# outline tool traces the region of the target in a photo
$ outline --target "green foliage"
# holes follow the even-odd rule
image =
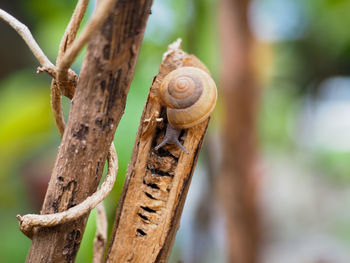
[[[311,38],[316,48],[325,52],[325,55],[332,57],[337,57],[347,49],[349,52],[350,42],[350,33],[346,26],[350,23],[350,18],[349,14],[350,6],[350,1],[344,0],[340,0],[334,1],[330,0],[326,1],[313,0],[311,1],[305,1],[305,7],[309,20],[308,38]]]
[[[20,71],[0,83],[0,110],[3,114],[1,115],[0,138],[0,159],[2,163],[0,167],[0,207],[7,206],[13,206],[19,195],[15,185],[10,183],[13,179],[14,174],[13,170],[25,156],[49,141],[51,136],[51,130],[54,126],[51,114],[49,98],[50,97],[48,88],[44,86],[42,82],[37,80],[33,80],[33,74],[26,71]]]
[[[317,165],[317,169],[320,173],[326,175],[330,179],[341,184],[350,184],[350,168],[349,164],[350,156],[350,152],[328,151],[319,151],[315,153],[315,160]]]
[[[298,122],[306,110],[302,103],[306,97],[316,105],[321,102],[318,97],[319,89],[321,83],[331,77],[342,75],[349,76],[348,69],[350,65],[350,32],[345,25],[350,24],[350,17],[348,13],[350,9],[350,1],[346,0],[325,0],[321,1],[317,0],[305,1],[300,0],[293,2],[298,8],[300,22],[302,34],[298,35],[291,39],[280,39],[271,45],[274,53],[272,73],[272,77],[264,88],[261,112],[259,122],[261,142],[265,150],[273,150],[287,155],[291,151],[300,151],[307,155],[315,170],[319,170],[334,180],[347,180],[350,173],[348,168],[349,152],[321,149],[308,148],[301,144],[297,130],[301,128]],[[271,7],[281,2],[272,0],[255,1]],[[299,146],[295,143],[299,139]]]
[[[289,150],[294,144],[291,134],[295,124],[296,108],[298,100],[295,87],[287,84],[283,86],[275,86],[271,85],[263,95],[262,103],[259,121],[260,133],[260,140],[266,149],[279,150]]]
[[[0,230],[4,239],[4,242],[1,242],[0,250],[1,260],[5,263],[9,262],[14,263],[22,263],[26,257],[28,249],[31,243],[31,240],[21,233],[18,229],[18,223],[15,217],[15,211],[10,211],[12,212],[1,213],[0,222]]]

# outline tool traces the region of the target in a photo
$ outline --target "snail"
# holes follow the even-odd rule
[[[162,104],[167,107],[167,114],[168,124],[165,136],[162,142],[154,148],[157,150],[166,144],[175,144],[185,152],[189,154],[186,148],[180,143],[178,138],[182,129],[188,129],[206,120],[215,107],[217,96],[217,89],[214,81],[209,74],[199,68],[191,67],[181,67],[171,72],[165,77],[160,86],[159,94]]]

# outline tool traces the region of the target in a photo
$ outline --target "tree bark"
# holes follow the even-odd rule
[[[161,65],[160,70],[153,82],[142,116],[130,163],[127,173],[127,177],[117,211],[115,224],[109,252],[107,258],[107,262],[141,262],[145,263],[152,262],[167,262],[175,238],[184,204],[199,153],[208,124],[208,119],[194,127],[183,131],[181,138],[185,147],[190,153],[186,154],[175,145],[166,145],[157,151],[153,149],[163,139],[167,125],[166,108],[161,106],[157,92],[164,77],[174,69],[184,66],[193,66],[208,71],[199,60],[177,49],[166,56]],[[162,117],[163,121],[157,125],[156,118]],[[147,118],[150,122],[144,122]]]
[[[257,201],[257,159],[258,155],[257,144],[257,126],[258,106],[260,91],[256,84],[251,57],[253,40],[249,27],[247,14],[250,0],[221,0],[219,10],[219,18],[222,58],[221,81],[222,94],[224,105],[225,122],[223,129],[223,155],[222,170],[218,185],[218,191],[224,212],[226,216],[228,251],[228,262],[252,263],[257,261],[259,236]]]
[[[102,174],[109,147],[113,139],[114,133],[124,111],[127,95],[133,75],[143,36],[145,27],[150,11],[152,0],[129,1],[121,0],[116,3],[99,31],[92,38],[89,42],[88,48],[72,103],[69,117],[59,150],[41,213],[46,214],[61,212],[81,202],[96,190]],[[27,262],[73,262],[80,245],[88,214],[80,219],[70,223],[50,228],[40,228],[34,233],[32,245],[27,258]]]

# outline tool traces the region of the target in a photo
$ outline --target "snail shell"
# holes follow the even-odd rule
[[[217,89],[215,83],[208,73],[198,68],[192,67],[181,67],[169,73],[164,79],[161,84],[160,91],[160,97],[164,105],[167,105],[167,115],[168,121],[173,128],[178,129],[186,129],[194,126],[202,122],[207,118],[208,118],[215,106],[217,97]]]

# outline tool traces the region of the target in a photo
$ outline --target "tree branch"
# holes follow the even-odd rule
[[[105,20],[101,29],[96,32],[90,40],[86,57],[83,64],[63,138],[60,146],[55,165],[43,206],[41,214],[50,214],[64,211],[80,203],[95,191],[101,176],[109,147],[112,141],[115,130],[124,111],[127,95],[133,75],[136,63],[152,1],[148,0],[138,1],[118,1],[111,9],[110,15],[105,15]],[[87,215],[75,221],[54,227],[38,229],[33,236],[33,242],[27,258],[27,262],[73,262],[80,244],[87,217]]]
[[[102,184],[101,189],[78,205],[63,212],[46,215],[28,215],[22,216],[18,215],[17,217],[20,222],[21,231],[31,238],[33,234],[33,228],[42,227],[47,227],[65,223],[74,220],[87,213],[105,198],[111,190],[115,181],[117,166],[117,157],[113,144],[110,149],[109,162],[109,172],[104,183]],[[11,16],[4,11],[0,10],[1,17],[7,22],[21,35],[40,62],[43,67],[38,69],[38,72],[42,71],[46,71],[56,78],[56,69],[44,54],[35,41],[27,27]],[[66,50],[72,44],[88,4],[88,0],[79,0],[70,22],[61,41],[57,61],[60,61],[64,55]],[[100,262],[102,259],[107,237],[107,222],[103,206],[101,204],[98,209],[98,216],[97,220],[98,228],[95,245],[95,262]],[[61,135],[63,135],[64,127],[64,122],[61,109],[61,96],[55,80],[52,80],[52,105],[57,124]],[[75,90],[75,82],[70,81],[61,86],[63,92],[67,97],[72,98]],[[99,23],[104,20],[100,11]],[[66,71],[72,75],[76,81],[75,73]],[[107,10],[106,4],[102,9],[103,12]]]
[[[209,120],[208,119],[196,126],[184,131],[182,138],[185,147],[190,153],[186,154],[175,145],[166,145],[157,151],[153,148],[163,139],[167,125],[166,108],[161,106],[158,94],[160,84],[166,75],[176,68],[184,66],[192,66],[208,71],[204,65],[196,58],[180,50],[179,41],[170,46],[171,50],[165,53],[159,72],[152,84],[141,119],[126,179],[116,215],[116,219],[110,247],[107,257],[107,262],[167,262],[176,233],[179,226],[180,219],[187,193]],[[157,124],[160,119],[164,121]]]
[[[229,116],[222,127],[222,161],[220,175],[217,179],[217,192],[225,217],[227,240],[228,262],[239,262],[254,263],[258,262],[260,231],[259,227],[258,192],[259,181],[258,160],[259,159],[257,133],[258,109],[261,91],[258,86],[252,62],[252,48],[254,41],[249,25],[248,16],[248,10],[251,0],[219,0],[219,10],[220,40],[222,56],[221,81],[221,88],[223,103],[223,112],[225,116]]]

